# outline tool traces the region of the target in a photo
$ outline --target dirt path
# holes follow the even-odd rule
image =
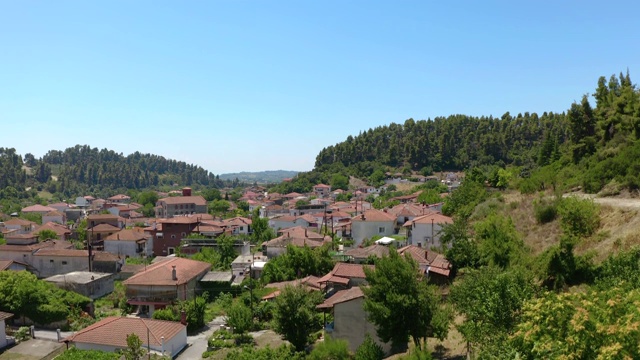
[[[585,198],[592,199],[595,203],[608,206],[629,209],[640,209],[640,199],[632,198],[625,198],[603,197],[598,197],[594,194],[574,193],[563,194],[563,197],[575,196],[581,198]]]

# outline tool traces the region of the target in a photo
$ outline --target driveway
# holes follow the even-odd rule
[[[202,359],[202,353],[206,351],[208,346],[208,339],[214,332],[220,328],[220,325],[225,325],[224,316],[219,316],[214,319],[203,328],[203,330],[197,334],[187,337],[187,342],[188,346],[175,358],[179,360]]]
[[[53,341],[57,342],[58,340],[57,334],[56,330],[52,330],[38,329],[37,328],[34,330],[35,334],[35,338],[38,339],[44,339]],[[61,331],[60,335],[60,339],[63,339],[69,336],[73,335],[73,332],[67,332]]]

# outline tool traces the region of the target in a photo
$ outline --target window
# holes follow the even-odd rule
[[[50,263],[54,263],[54,260],[50,260]]]
[[[175,253],[175,248],[171,247],[169,247],[168,250],[169,255],[171,255]]]
[[[185,237],[186,235],[185,231],[184,233],[183,231],[181,234],[181,237]]]
[[[176,237],[175,233],[174,235],[173,233],[171,236],[171,239],[175,239]]]
[[[386,231],[385,227],[379,227],[379,233],[385,233],[385,229]]]
[[[62,265],[67,265],[67,261],[62,261]]]

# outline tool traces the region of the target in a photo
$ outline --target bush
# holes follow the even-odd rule
[[[165,308],[154,311],[152,318],[155,319],[159,320],[176,321],[180,321],[180,316],[179,312],[177,312],[171,307],[167,307]]]
[[[540,224],[545,224],[551,222],[556,219],[558,210],[557,209],[557,201],[551,201],[540,198],[534,202],[534,210],[536,221]]]
[[[558,208],[561,219],[561,226],[564,232],[569,236],[584,237],[592,235],[596,231],[600,224],[599,212],[599,208],[592,200],[584,199],[579,199],[575,197],[569,197],[562,199]]]
[[[375,342],[369,334],[366,334],[364,342],[357,348],[355,355],[355,360],[382,360],[384,357],[384,352],[381,346]]]
[[[26,326],[22,326],[13,335],[18,342],[25,341],[29,339],[30,337],[30,328]]]
[[[344,340],[335,340],[327,336],[324,341],[317,343],[307,358],[309,360],[322,360],[329,359],[336,360],[349,359],[350,355],[348,347],[348,343]]]

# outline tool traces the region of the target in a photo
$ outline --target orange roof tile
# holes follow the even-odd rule
[[[187,283],[199,275],[204,273],[210,270],[212,264],[204,262],[183,258],[175,257],[147,266],[147,270],[137,273],[122,283],[126,285],[179,285]],[[173,265],[175,267],[178,280],[173,280],[172,275]]]
[[[149,338],[150,344],[156,347],[162,346],[162,338],[164,337],[165,344],[170,341],[177,335],[185,330],[186,326],[178,322],[140,318],[118,317],[108,317],[64,339],[65,342],[70,342],[87,343],[111,346],[123,348],[127,347],[126,337],[130,334],[136,334],[141,339],[145,339]]]
[[[190,204],[192,203],[196,205],[206,205],[207,203],[203,196],[198,195],[193,196],[175,196],[163,198],[157,201],[163,202],[169,205],[182,204]]]
[[[359,298],[364,297],[364,294],[360,288],[361,287],[353,287],[348,289],[338,291],[333,295],[327,299],[321,304],[316,307],[319,309],[333,308],[334,305],[342,303]]]
[[[396,220],[395,216],[386,212],[374,209],[369,209],[364,212],[364,214],[359,215],[353,218],[352,221],[357,222],[361,221],[380,222],[395,222]]]

